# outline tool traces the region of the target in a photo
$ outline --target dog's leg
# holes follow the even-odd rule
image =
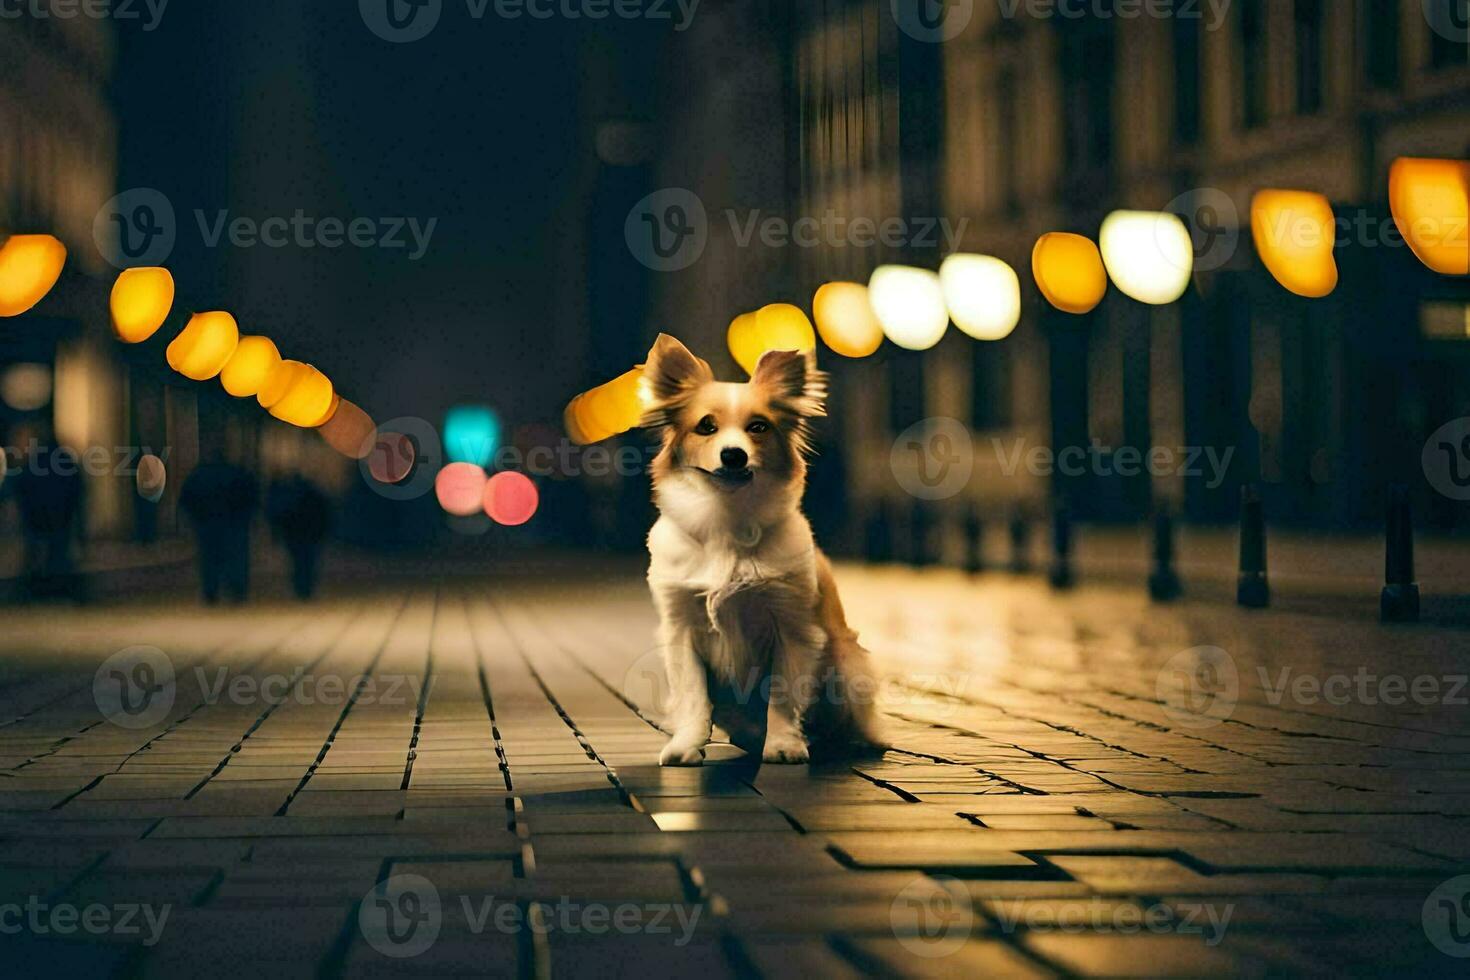
[[[801,718],[814,691],[815,680],[811,672],[821,645],[810,649],[795,637],[778,635],[773,653],[771,683],[763,761],[774,763],[806,763],[809,759],[808,743],[801,730]]]
[[[664,657],[672,694],[672,703],[667,725],[672,731],[671,738],[659,755],[660,766],[699,766],[704,759],[704,749],[711,732],[711,706],[705,669],[694,650],[691,635],[687,629],[671,629],[665,633]]]

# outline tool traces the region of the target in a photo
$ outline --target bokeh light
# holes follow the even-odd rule
[[[376,426],[372,418],[361,408],[349,400],[339,398],[336,413],[317,429],[325,442],[340,454],[353,459],[364,459],[374,449]]]
[[[165,463],[156,455],[146,454],[139,459],[135,476],[136,487],[139,496],[150,502],[156,503],[163,495],[167,482],[167,473]]]
[[[1054,232],[1041,235],[1033,249],[1032,262],[1033,275],[1044,298],[1060,311],[1076,315],[1088,314],[1101,303],[1107,291],[1107,275],[1098,246],[1088,237],[1071,233]]]
[[[481,511],[487,482],[485,470],[477,464],[465,462],[451,462],[441,469],[435,479],[435,494],[442,509],[453,516],[466,517]]]
[[[1188,230],[1180,218],[1166,212],[1115,211],[1104,220],[1100,235],[1101,254],[1110,278],[1124,294],[1140,302],[1152,305],[1167,305],[1182,297],[1190,285],[1194,264],[1194,246]]]
[[[949,317],[962,332],[977,340],[992,341],[1003,339],[1011,334],[1019,323],[1021,312],[1020,280],[1013,268],[1001,259],[991,256],[957,253],[949,256],[942,262],[939,273]]]
[[[1415,158],[1402,158],[1395,161],[1390,170],[1390,205],[1397,227],[1415,254],[1429,269],[1442,274],[1459,276],[1470,275],[1470,165],[1470,161]]]
[[[183,330],[169,345],[166,351],[166,359],[170,367],[194,381],[207,381],[219,374],[233,354],[239,341],[239,329],[234,317],[226,312],[214,311],[195,314]]]
[[[20,412],[35,411],[50,403],[53,393],[53,372],[50,365],[38,363],[18,363],[7,367],[0,377],[0,400],[13,409]]]
[[[257,396],[282,360],[275,343],[265,336],[245,336],[240,339],[233,354],[222,370],[220,376],[222,387],[230,394],[237,397]]]
[[[816,334],[811,322],[800,308],[786,302],[768,305],[753,313],[743,315],[732,321],[727,333],[727,343],[733,357],[748,374],[752,374],[761,356],[770,350],[787,350],[808,351],[816,349]]]
[[[638,425],[643,412],[641,389],[643,368],[640,364],[611,381],[576,396],[566,407],[564,419],[568,435],[573,441],[583,445],[603,440],[630,430]]]
[[[13,317],[27,312],[45,297],[57,282],[65,264],[66,247],[52,235],[36,234],[32,235],[13,235],[0,248],[0,317]]]
[[[271,373],[257,395],[257,401],[274,417],[299,427],[311,428],[326,422],[334,405],[335,393],[331,382],[324,374],[311,365],[292,360],[283,360]]]
[[[173,307],[176,289],[173,277],[167,269],[155,267],[142,267],[124,270],[118,277],[110,294],[110,309],[115,335],[125,343],[141,343],[152,337],[166,320]]]
[[[884,335],[880,324],[871,307],[867,285],[853,282],[829,282],[817,289],[813,302],[813,316],[818,333],[829,348],[841,356],[859,358],[871,355],[881,346]]]
[[[1309,191],[1268,189],[1259,191],[1253,198],[1251,210],[1252,231],[1257,253],[1262,262],[1279,283],[1290,292],[1308,298],[1322,298],[1332,293],[1338,284],[1339,274],[1333,255],[1336,227],[1331,204],[1325,196]]]
[[[943,336],[948,326],[949,317],[939,276],[935,272],[910,266],[884,265],[877,268],[870,278],[868,289],[871,307],[886,336],[897,345],[906,349],[920,351],[932,348]]]
[[[501,428],[499,418],[491,408],[481,405],[467,405],[454,407],[446,415],[444,425],[444,444],[447,457],[451,462],[468,463],[483,467],[490,463],[499,447]]]
[[[412,473],[417,456],[417,449],[411,437],[404,433],[389,431],[379,431],[367,456],[369,474],[378,482],[391,485],[400,483]]]
[[[534,482],[524,474],[512,471],[496,473],[484,486],[482,504],[485,513],[493,520],[502,525],[509,526],[523,525],[533,517],[539,506],[539,493]]]

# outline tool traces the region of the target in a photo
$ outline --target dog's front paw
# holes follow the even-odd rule
[[[701,766],[704,758],[704,745],[676,736],[669,741],[660,753],[659,766]]]
[[[809,761],[809,752],[807,743],[801,736],[792,734],[773,734],[768,736],[763,751],[763,761],[770,763],[795,764],[802,764]]]

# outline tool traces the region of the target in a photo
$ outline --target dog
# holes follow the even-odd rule
[[[811,420],[825,415],[827,375],[817,370],[812,352],[769,351],[760,358],[748,383],[717,383],[709,365],[672,337],[661,333],[646,360],[640,395],[645,407],[641,425],[657,434],[661,444],[652,464],[653,498],[660,515],[648,535],[650,589],[661,621],[657,632],[671,691],[665,726],[672,733],[658,760],[663,767],[700,765],[716,719],[741,748],[755,745],[748,710],[715,719],[710,684],[738,687],[759,676],[766,699],[761,759],[772,764],[809,762],[809,736],[854,745],[884,747],[874,705],[877,689],[868,654],[848,627],[828,559],[816,546],[809,523],[800,510],[812,444]]]

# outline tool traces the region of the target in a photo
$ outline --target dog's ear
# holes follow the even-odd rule
[[[815,352],[809,351],[771,350],[762,355],[752,376],[751,383],[765,389],[776,407],[802,418],[826,416],[827,374],[816,369]]]
[[[645,410],[642,425],[656,428],[669,424],[672,413],[685,398],[700,386],[713,381],[713,373],[707,362],[695,356],[673,336],[660,333],[649,353],[645,365],[641,392]]]

